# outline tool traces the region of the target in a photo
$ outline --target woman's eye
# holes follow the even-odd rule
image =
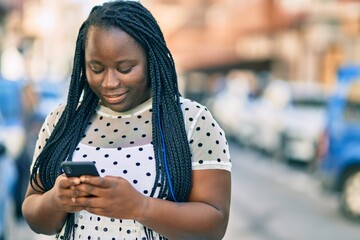
[[[122,68],[119,67],[118,66],[117,71],[124,74],[129,73],[132,69],[134,67]]]
[[[95,73],[96,74],[98,74],[102,72],[103,70],[103,68],[95,67],[90,67],[91,71]]]

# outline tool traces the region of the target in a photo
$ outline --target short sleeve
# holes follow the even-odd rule
[[[232,166],[230,156],[228,143],[224,132],[207,108],[193,101],[185,100],[183,103],[184,116],[192,158],[192,164],[193,170],[212,169],[220,169],[230,171]]]
[[[65,106],[65,104],[61,104],[48,115],[45,119],[45,120],[40,129],[36,143],[34,151],[33,160],[32,159],[31,170],[33,167],[33,165],[35,161],[43,149],[53,130],[61,115],[64,110]]]

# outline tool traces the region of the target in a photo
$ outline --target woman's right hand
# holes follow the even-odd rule
[[[83,210],[84,207],[75,202],[75,198],[81,196],[86,196],[88,193],[82,193],[75,189],[75,186],[80,185],[80,179],[76,177],[68,178],[63,174],[56,178],[53,188],[48,191],[42,193],[40,188],[34,188],[29,184],[22,207],[23,214],[30,228],[37,233],[52,235],[60,232],[66,221],[68,213],[71,213]]]
[[[54,192],[52,193],[55,205],[58,210],[70,213],[80,211],[84,209],[84,207],[74,201],[75,198],[80,197],[86,197],[86,193],[76,190],[75,187],[81,183],[80,178],[76,177],[72,177],[68,178],[64,174],[58,176],[55,182],[53,189],[50,191]]]

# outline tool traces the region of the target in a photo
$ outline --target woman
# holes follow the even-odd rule
[[[67,103],[58,107],[47,118],[40,132],[35,151],[30,183],[23,205],[23,211],[26,221],[35,232],[50,235],[56,234],[59,239],[220,239],[225,235],[229,214],[231,181],[230,171],[231,165],[228,147],[223,131],[206,108],[195,102],[180,97],[174,63],[161,31],[151,13],[138,2],[113,1],[94,8],[79,30]],[[60,171],[62,161],[94,161],[101,177],[85,176],[68,178]]]

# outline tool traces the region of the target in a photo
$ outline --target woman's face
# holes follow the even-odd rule
[[[94,92],[101,100],[101,104],[115,111],[122,112],[129,110],[133,108],[147,100],[151,97],[151,90],[149,81],[147,78],[147,59],[143,49],[135,41],[132,37],[125,32],[119,29],[113,27],[108,29],[104,29],[97,27],[91,27],[88,32],[87,39],[87,43],[85,47],[85,54],[86,74],[89,85]]]

